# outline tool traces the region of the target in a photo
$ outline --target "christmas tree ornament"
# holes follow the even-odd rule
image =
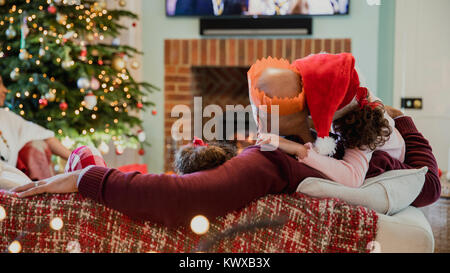
[[[43,97],[40,99],[39,100],[40,109],[41,109],[45,108],[48,104],[48,100],[44,97]]]
[[[138,109],[142,109],[144,105],[140,102],[138,102],[136,106],[137,106]]]
[[[122,71],[126,66],[125,60],[124,59],[122,55],[117,55],[113,58],[112,63],[112,67],[117,71]]]
[[[44,57],[46,53],[45,49],[42,47],[41,46],[38,53],[39,57]]]
[[[99,146],[98,149],[103,155],[104,155],[108,154],[110,149],[109,146],[110,145],[108,145],[103,141],[102,141]]]
[[[67,19],[68,19],[67,15],[61,14],[62,13],[57,13],[56,18],[56,19],[58,23],[63,25],[67,24]]]
[[[98,0],[94,5],[93,7],[94,11],[98,12],[102,12],[105,8],[106,10],[107,5],[105,0]]]
[[[82,77],[77,80],[77,86],[79,89],[83,89],[86,90],[90,88],[90,80],[86,77]]]
[[[56,94],[51,91],[45,94],[45,98],[50,102],[54,102],[56,98]]]
[[[153,116],[157,115],[157,110],[152,110],[152,114]]]
[[[98,65],[103,66],[104,63],[102,59],[100,58],[98,61]]]
[[[88,110],[93,110],[94,108],[97,104],[97,98],[93,93],[91,90],[84,98],[85,106]]]
[[[93,90],[98,90],[100,88],[100,84],[99,80],[95,77],[92,77],[90,83],[90,88]]]
[[[131,63],[131,67],[134,69],[139,69],[140,67],[140,62],[136,60],[135,60]]]
[[[51,14],[55,14],[57,12],[57,8],[52,4],[47,8],[47,11]]]
[[[121,45],[121,41],[120,38],[114,38],[112,42],[112,45],[115,46],[120,46]]]
[[[69,31],[61,37],[66,40],[67,40],[72,38],[73,36],[74,38],[76,33],[73,31]]]
[[[62,111],[66,111],[68,108],[68,104],[64,101],[62,101],[59,105],[60,110]]]
[[[124,147],[120,144],[119,143],[116,147],[116,151],[115,149],[116,155],[122,155],[124,152]]]
[[[9,39],[14,39],[16,37],[17,33],[13,26],[11,24],[6,31],[5,34],[8,40]]]
[[[139,130],[137,136],[140,142],[145,142],[146,138],[146,135],[144,131],[143,130]]]
[[[16,81],[17,81],[20,75],[20,72],[18,68],[17,68],[13,70],[12,70],[10,74],[10,76],[11,80]]]
[[[84,46],[83,46],[80,52],[79,60],[80,59],[82,61],[86,61],[87,59],[87,53],[88,55],[87,48]]]
[[[74,61],[72,59],[68,58],[69,59],[65,59],[61,64],[61,67],[65,70],[69,70],[74,65]]]
[[[142,156],[145,155],[145,150],[142,148],[140,148],[138,152],[138,154]]]
[[[29,54],[27,50],[25,49],[21,49],[19,55],[19,59],[23,61],[24,61],[28,60],[29,56]]]
[[[120,0],[119,2],[119,6],[121,7],[125,7],[127,4],[128,3],[124,0]]]

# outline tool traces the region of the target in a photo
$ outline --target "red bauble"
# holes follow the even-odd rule
[[[141,148],[138,153],[140,153],[138,154],[142,156],[145,155],[145,150],[142,148]]]
[[[42,107],[46,107],[48,104],[48,100],[44,98],[40,98],[42,99],[39,99],[39,103]]]
[[[138,23],[134,22],[132,24],[133,27],[136,27],[138,25],[136,24]]]
[[[155,115],[153,116],[157,115],[157,111],[156,110],[152,110],[152,115]]]
[[[116,155],[121,155],[125,152],[124,151],[123,147],[116,147],[116,151],[115,149]]]
[[[137,108],[140,109],[144,108],[143,107],[143,104],[140,102],[137,103]]]
[[[59,106],[60,110],[62,111],[66,111],[68,108],[68,104],[65,102],[61,102]]]
[[[54,14],[57,12],[57,8],[53,5],[50,5],[47,10],[48,10],[49,13]]]
[[[101,67],[104,63],[103,60],[99,59],[98,62],[98,63]]]

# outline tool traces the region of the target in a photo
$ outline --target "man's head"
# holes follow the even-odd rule
[[[8,91],[4,84],[3,83],[2,77],[0,75],[0,107],[3,107],[4,106],[5,98],[6,100],[6,95],[8,92]]]
[[[290,69],[274,68],[267,68],[260,75],[256,84],[256,88],[265,93],[266,96],[270,98],[291,99],[298,97],[302,89],[302,84],[300,76],[297,73]],[[305,129],[306,119],[308,115],[306,107],[302,110],[295,113],[284,115],[280,115],[279,120],[279,131],[280,135],[301,135],[300,130]],[[267,123],[269,128],[266,130],[271,131],[270,125],[271,123],[270,116],[269,114]]]
[[[294,98],[298,96],[301,91],[302,87],[300,77],[298,74],[293,71],[288,69],[272,68],[266,68],[261,74],[256,85],[258,89],[265,92],[266,95],[271,98],[277,97],[280,98]]]

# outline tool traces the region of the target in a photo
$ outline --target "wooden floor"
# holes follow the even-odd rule
[[[450,220],[450,198],[441,197],[437,202],[430,206],[421,209],[429,221],[430,222],[435,239],[435,253],[450,253],[450,226],[449,228]],[[444,186],[447,181],[442,181]]]

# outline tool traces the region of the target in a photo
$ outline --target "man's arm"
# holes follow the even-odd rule
[[[268,194],[287,193],[294,192],[300,182],[308,176],[321,177],[320,173],[302,164],[280,151],[268,152],[261,152],[258,147],[252,147],[247,149],[241,154],[215,169],[181,176],[169,175],[144,175],[136,173],[123,173],[113,169],[94,167],[85,173],[80,180],[78,189],[81,194],[136,219],[149,220],[169,226],[175,226],[188,223],[196,215],[201,214],[211,219],[241,208],[253,201]]]
[[[397,129],[405,140],[406,150],[405,159],[404,163],[390,157],[387,153],[380,151],[374,152],[366,178],[374,177],[386,171],[404,169],[416,169],[424,167],[428,167],[428,171],[425,177],[425,183],[421,192],[412,205],[416,207],[422,207],[430,205],[440,198],[441,186],[438,171],[438,166],[429,143],[417,129],[414,124],[413,120],[409,117],[401,116],[401,112],[397,113],[394,113],[395,125]],[[388,112],[393,111],[390,108]],[[395,118],[395,115],[400,116]]]
[[[396,127],[402,135],[405,141],[406,147],[405,161],[404,163],[414,168],[421,168],[425,166],[428,167],[428,171],[425,177],[425,183],[421,192],[412,205],[418,207],[428,206],[436,201],[440,198],[441,190],[441,185],[438,170],[438,165],[428,141],[424,137],[418,130],[410,117],[400,117],[395,120],[396,123]]]

